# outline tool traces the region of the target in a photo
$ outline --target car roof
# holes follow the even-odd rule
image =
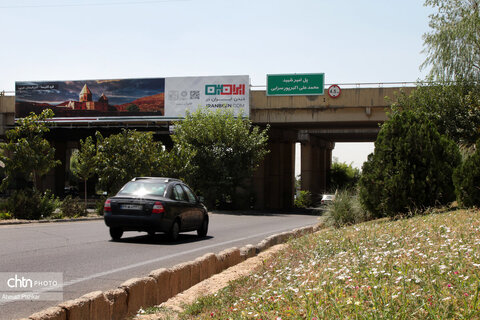
[[[131,180],[131,181],[148,180],[160,181],[165,183],[174,182],[179,182],[183,183],[183,181],[179,179],[174,178],[162,177],[136,177]]]

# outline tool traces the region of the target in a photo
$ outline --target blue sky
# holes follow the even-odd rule
[[[0,39],[0,91],[13,91],[16,81],[107,79],[190,76],[229,75],[250,75],[252,85],[264,85],[266,73],[325,73],[326,83],[407,82],[424,78],[426,71],[419,71],[419,65],[426,59],[422,52],[422,34],[428,31],[428,15],[432,10],[423,6],[423,0],[407,0],[399,1],[383,0],[353,1],[298,0],[294,1],[274,0],[184,0],[159,1],[107,0],[0,0],[0,29],[3,35]],[[333,154],[341,160],[358,166],[374,148],[370,145],[348,145],[338,144]]]

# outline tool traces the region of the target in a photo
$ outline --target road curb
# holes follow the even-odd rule
[[[102,220],[105,218],[102,216],[95,216],[93,217],[70,218],[66,219],[56,219],[34,220],[19,220],[15,219],[7,220],[0,220],[0,226],[7,225],[37,224],[40,223],[53,223],[72,222],[89,221]],[[209,215],[216,214],[223,215],[221,214],[240,215],[269,215],[278,214],[278,211],[273,211],[270,213],[263,211],[252,211],[214,211],[208,212]],[[289,214],[300,214],[320,216],[321,214],[312,209],[312,210],[295,211],[293,212],[287,211],[283,213]]]
[[[98,216],[100,217],[88,217],[78,218],[62,219],[40,220],[6,220],[0,221],[0,226],[7,225],[14,225],[31,224],[52,223],[73,222],[88,221],[103,220],[103,216]]]
[[[77,299],[65,301],[56,306],[30,315],[27,319],[34,320],[53,320],[100,319],[124,319],[130,316],[134,316],[139,309],[161,304],[169,299],[208,278],[257,255],[275,245],[286,242],[290,239],[313,233],[321,229],[323,224],[300,228],[270,236],[260,242],[255,246],[249,244],[239,249],[235,247],[221,251],[217,254],[208,253],[192,261],[179,264],[169,269],[163,268],[151,271],[147,277],[129,279],[116,288],[104,292],[98,291],[89,293]]]

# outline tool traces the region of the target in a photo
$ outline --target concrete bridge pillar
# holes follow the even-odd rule
[[[51,141],[51,146],[55,148],[55,159],[62,162],[54,168],[49,171],[43,178],[41,184],[42,190],[49,190],[56,195],[59,196],[63,195],[64,187],[66,176],[66,160],[67,143],[64,141]]]
[[[14,118],[15,106],[15,96],[5,96],[3,92],[0,92],[0,139],[5,139],[5,133],[9,127],[13,126],[15,122]]]
[[[47,173],[42,182],[42,186],[44,190],[48,189],[58,196],[63,196],[64,192],[65,182],[67,181],[71,155],[74,149],[79,149],[79,141],[56,141],[51,141],[51,146],[55,148],[55,159],[61,161],[61,163]]]
[[[334,143],[320,139],[309,134],[303,133],[299,135],[299,140],[301,143],[301,189],[310,191],[314,194],[319,194],[324,192],[328,189],[329,171],[331,164],[332,150],[334,146]]]
[[[268,146],[270,152],[265,158],[262,165],[259,167],[254,176],[254,186],[256,197],[255,208],[260,209],[287,209],[293,207],[294,185],[295,144],[296,138],[296,131],[277,129],[270,129],[270,139]]]
[[[330,145],[326,150],[326,170],[325,177],[327,182],[326,185],[325,191],[328,191],[328,189],[330,186],[328,182],[330,181],[330,171],[332,164],[332,151],[334,148],[335,143],[330,143]]]
[[[320,183],[320,179],[316,179],[315,177],[320,176],[321,161],[322,157],[320,155],[320,149],[316,146],[310,143],[301,143],[301,189],[310,191],[316,193],[320,192],[321,188]]]

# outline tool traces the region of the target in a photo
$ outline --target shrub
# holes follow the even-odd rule
[[[341,163],[337,161],[334,161],[330,169],[330,186],[331,190],[344,189],[350,189],[355,188],[360,178],[360,170],[352,166],[352,164],[346,164],[345,162]]]
[[[62,202],[61,207],[60,205],[60,210],[63,216],[72,218],[73,217],[86,216],[87,213],[86,208],[84,204],[78,197],[76,198],[72,198],[72,196],[68,195]]]
[[[455,187],[455,191],[457,198],[459,204],[467,207],[480,206],[480,141],[478,139],[475,153],[466,159],[454,172],[453,178]]]
[[[361,205],[357,194],[353,192],[346,190],[342,190],[337,192],[335,199],[336,200],[332,202],[327,206],[326,219],[326,224],[330,226],[341,227],[346,225],[350,225],[370,220],[370,218],[366,210],[363,209]]]
[[[313,205],[312,196],[311,192],[307,190],[300,190],[297,196],[294,201],[294,206],[298,208],[305,208],[310,207]]]
[[[0,220],[8,220],[13,218],[13,217],[10,213],[6,212],[0,212]]]
[[[107,198],[108,197],[103,196],[98,200],[96,201],[95,206],[96,213],[100,216],[103,216],[104,210],[104,205]]]
[[[50,217],[58,206],[58,199],[48,191],[42,194],[43,193],[26,188],[27,189],[14,190],[6,203],[6,210],[12,214],[14,218],[19,219],[36,220]]]
[[[450,139],[440,135],[435,127],[426,117],[409,111],[395,113],[382,127],[375,143],[375,150],[364,164],[362,175],[359,182],[360,190],[359,194],[362,205],[376,217],[393,216],[410,212],[420,212],[425,208],[447,204],[455,199],[452,177],[453,171],[460,162],[460,155],[457,146]]]

